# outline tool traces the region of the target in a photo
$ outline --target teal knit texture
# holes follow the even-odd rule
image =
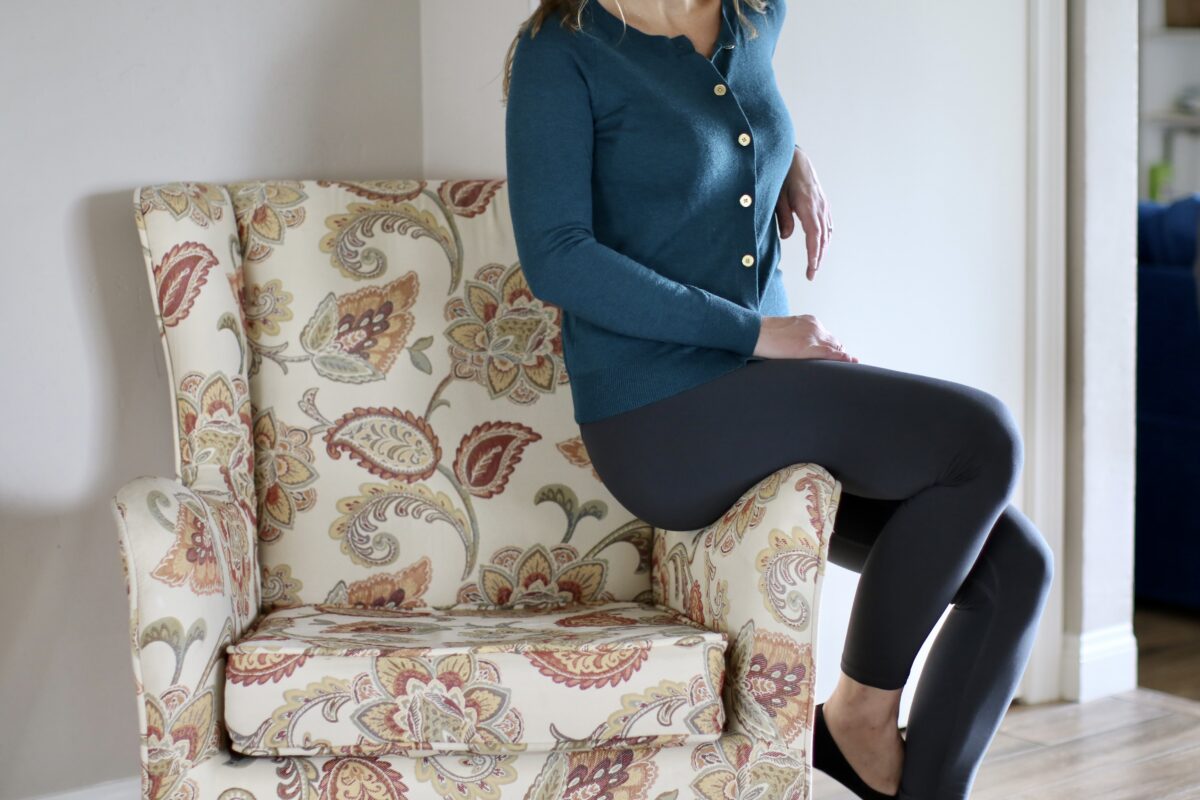
[[[789,314],[779,266],[780,240],[774,209],[795,150],[795,130],[775,79],[772,59],[786,8],[782,0],[770,0],[766,14],[741,6],[758,35],[745,30],[730,0],[721,0],[722,27],[711,59],[697,50],[688,37],[650,34],[627,25],[594,0],[584,5],[581,30],[573,31],[550,17],[535,34],[525,29],[515,46],[506,112],[506,152],[508,193],[518,258],[534,297],[561,308],[564,365],[570,379],[576,423],[594,421],[661,399],[731,371],[752,359],[763,317]]]

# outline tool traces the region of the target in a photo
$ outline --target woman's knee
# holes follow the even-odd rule
[[[956,463],[959,479],[975,478],[984,473],[999,482],[1006,497],[1014,490],[1024,462],[1024,443],[1018,422],[1008,405],[995,395],[978,388],[962,385],[958,393],[958,398],[963,425],[960,443],[960,457]]]
[[[1055,567],[1053,552],[1043,536],[1033,523],[1012,504],[1008,504],[995,523],[974,566],[953,599],[955,606],[987,605],[1024,618],[1033,610],[1041,607],[1052,583]]]
[[[1012,529],[1010,537],[1012,558],[1016,563],[1022,584],[1036,590],[1036,594],[1044,594],[1049,588],[1055,574],[1055,560],[1052,548],[1038,528],[1017,508],[1010,504],[1006,509],[1000,520]]]
[[[992,592],[1001,606],[1015,613],[1023,615],[1042,606],[1052,583],[1055,570],[1055,561],[1052,549],[1037,527],[1014,505],[1009,504],[998,519],[986,548],[986,557],[994,566],[998,584]]]

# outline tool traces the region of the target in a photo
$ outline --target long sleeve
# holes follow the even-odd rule
[[[592,182],[594,123],[588,85],[574,52],[548,27],[558,23],[548,21],[534,38],[523,32],[514,52],[506,114],[507,179],[516,246],[525,277],[534,295],[596,325],[633,337],[730,350],[752,356],[759,334],[762,314],[699,287],[669,279],[644,264],[598,242],[593,233]]]

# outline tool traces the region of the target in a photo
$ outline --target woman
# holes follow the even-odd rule
[[[1052,554],[1036,527],[1009,501],[1023,462],[1023,442],[1009,409],[990,393],[949,381],[859,363],[812,315],[790,315],[779,268],[780,244],[800,218],[808,243],[808,279],[812,281],[832,230],[829,209],[811,163],[795,143],[792,122],[775,83],[771,60],[786,11],[785,0],[543,0],[510,48],[505,80],[508,186],[518,254],[533,295],[562,309],[564,357],[582,437],[600,478],[625,508],[647,522],[672,530],[692,530],[714,522],[750,485],[787,464],[810,461],[826,467],[844,486],[829,553],[832,561],[861,573],[836,689],[816,714],[814,763],[863,797],[964,798],[1022,676],[1053,574]],[[918,650],[949,603],[955,604],[923,667],[904,738],[897,728],[899,698]]]

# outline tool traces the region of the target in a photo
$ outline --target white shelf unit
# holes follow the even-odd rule
[[[1148,196],[1150,166],[1156,163],[1166,162],[1172,165],[1170,184],[1166,187],[1164,199],[1172,199],[1188,192],[1200,191],[1200,116],[1187,113],[1173,107],[1174,101],[1186,87],[1200,85],[1200,28],[1166,27],[1163,0],[1141,0],[1141,31],[1139,45],[1139,91],[1140,165],[1139,196]]]

